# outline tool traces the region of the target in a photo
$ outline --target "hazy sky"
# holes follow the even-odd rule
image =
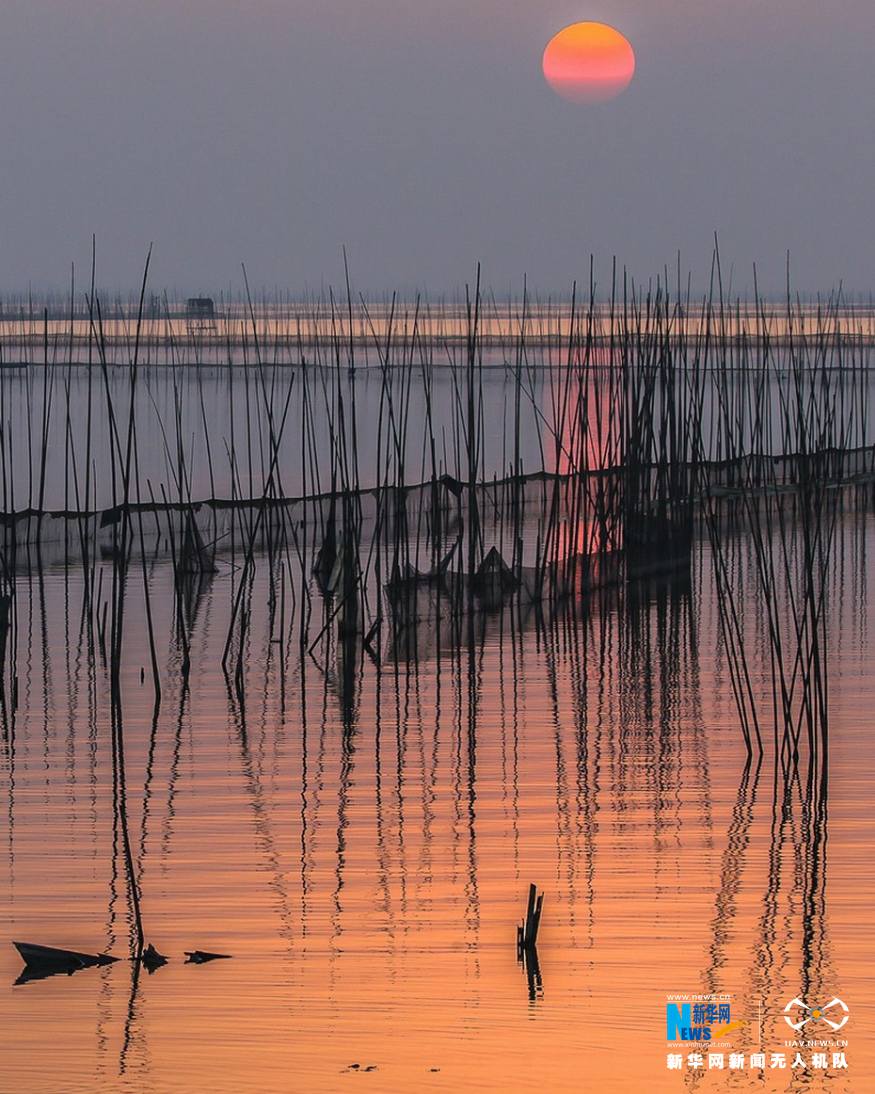
[[[342,277],[341,246],[347,246],[356,287],[368,291],[424,286],[436,294],[465,282],[478,259],[496,292],[519,285],[524,271],[542,292],[561,290],[587,271],[591,251],[604,281],[613,253],[641,278],[656,273],[681,250],[685,264],[705,273],[714,230],[740,285],[756,260],[769,287],[779,289],[788,248],[799,288],[875,289],[875,0],[359,0],[4,0],[0,8],[1,290],[65,284],[73,261],[84,278],[92,232],[97,233],[100,283],[127,288],[137,283],[147,244],[154,241],[154,282],[170,288],[214,290],[239,279],[242,260],[255,284],[301,291]],[[586,18],[612,23],[631,39],[639,64],[633,86],[614,102],[581,107],[561,100],[544,84],[539,63],[545,42],[565,24]]]

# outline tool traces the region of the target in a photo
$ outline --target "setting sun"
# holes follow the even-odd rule
[[[547,45],[543,55],[542,66],[545,79],[557,94],[571,102],[588,103],[610,100],[621,94],[631,83],[635,70],[635,54],[629,41],[617,30],[605,24],[594,22],[581,22],[567,26],[553,37]]]

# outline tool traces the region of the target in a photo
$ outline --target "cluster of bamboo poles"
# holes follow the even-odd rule
[[[162,305],[147,293],[148,261],[136,305],[123,309],[127,363],[116,363],[120,317],[107,318],[92,276],[82,304],[71,288],[66,336],[45,310],[41,356],[0,378],[0,488],[4,521],[0,554],[0,646],[4,713],[15,706],[15,572],[41,563],[53,540],[62,540],[64,566],[81,566],[99,652],[117,678],[128,602],[139,588],[151,652],[156,708],[162,700],[148,578],[151,558],[169,555],[176,577],[175,631],[186,681],[197,601],[218,568],[229,567],[231,610],[221,665],[241,705],[245,702],[248,637],[256,564],[267,562],[276,639],[314,657],[339,642],[345,660],[419,655],[423,628],[446,627],[459,645],[475,615],[515,603],[548,619],[561,610],[580,611],[597,589],[688,575],[698,529],[710,540],[721,600],[721,619],[744,740],[750,753],[763,750],[762,713],[733,583],[735,535],[753,536],[768,626],[776,763],[797,766],[803,742],[814,770],[821,770],[827,744],[826,583],[835,518],[849,486],[868,483],[875,469],[868,428],[868,335],[853,325],[840,293],[814,307],[788,296],[783,308],[725,300],[716,255],[711,290],[701,301],[666,279],[642,288],[614,269],[607,294],[598,294],[594,278],[561,309],[532,302],[525,287],[515,305],[498,305],[474,282],[441,339],[426,302],[383,301],[377,310],[350,291],[323,300],[283,365],[264,351],[265,319],[247,287],[227,356],[229,431],[211,421],[203,371],[176,351],[171,305],[164,299],[172,413],[159,411],[142,358],[143,334]],[[362,450],[361,377],[379,387],[373,450]],[[157,484],[141,467],[147,430],[163,450],[166,476]],[[489,389],[499,312],[504,336],[498,360],[503,382],[501,407]],[[437,384],[450,385],[450,418],[438,420]],[[23,428],[13,405],[11,384],[23,385],[26,410]],[[57,487],[51,468],[63,466],[63,506],[46,503]],[[73,412],[75,387],[87,386],[84,421]],[[193,412],[200,432],[200,457],[188,432]],[[534,466],[523,457],[527,441],[538,452]]]

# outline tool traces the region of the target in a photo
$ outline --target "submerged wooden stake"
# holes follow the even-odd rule
[[[536,884],[530,883],[525,920],[517,927],[517,938],[518,958],[522,959],[524,953],[534,951],[537,943],[537,937],[541,918],[544,893],[538,894]]]

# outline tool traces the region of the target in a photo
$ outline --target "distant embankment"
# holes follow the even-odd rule
[[[485,306],[475,318],[463,306],[419,306],[415,303],[342,308],[258,305],[249,313],[241,306],[217,307],[205,318],[172,307],[166,314],[139,316],[135,307],[120,304],[109,317],[56,313],[0,314],[0,366],[130,364],[135,354],[140,364],[153,366],[255,364],[298,365],[302,363],[348,368],[410,364],[425,359],[433,368],[451,364],[471,350],[472,336],[487,368],[532,351],[527,367],[558,364],[573,345],[575,355],[592,352],[595,364],[611,362],[627,348],[640,349],[643,342],[696,354],[706,366],[712,351],[731,355],[737,367],[743,367],[746,352],[787,352],[797,346],[839,354],[844,347],[869,348],[875,345],[875,308],[867,306],[779,306],[736,303],[720,311],[707,307],[649,311],[646,306],[591,305],[585,310],[573,309],[569,304],[536,306],[522,303]]]

